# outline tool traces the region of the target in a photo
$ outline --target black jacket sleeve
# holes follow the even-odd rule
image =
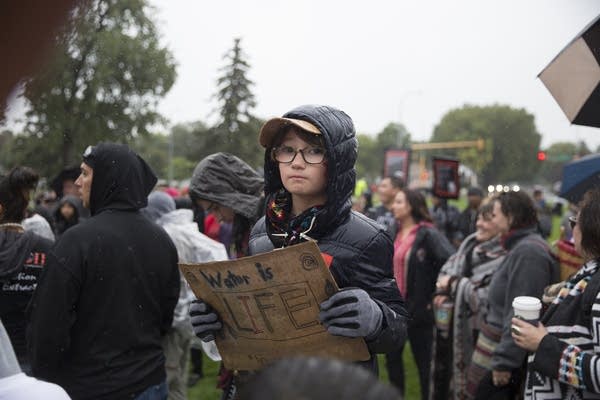
[[[172,325],[175,308],[179,299],[181,279],[180,278],[180,273],[178,267],[178,258],[175,246],[171,242],[171,264],[168,266],[171,271],[167,288],[167,290],[163,293],[161,301],[161,312],[162,316],[161,321],[161,335],[165,335]]]
[[[406,340],[406,323],[407,313],[405,309],[403,300],[393,275],[392,261],[393,257],[393,246],[388,235],[381,231],[375,236],[357,259],[357,265],[352,269],[353,273],[351,285],[364,289],[379,306],[383,313],[383,319],[382,328],[377,336],[367,343],[371,353],[385,353],[400,348]]]

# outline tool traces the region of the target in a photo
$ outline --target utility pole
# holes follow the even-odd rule
[[[168,144],[169,142],[168,151],[168,174],[167,178],[169,188],[172,184],[173,178],[173,157],[174,149],[173,136],[173,132],[171,128],[169,135],[169,139]]]

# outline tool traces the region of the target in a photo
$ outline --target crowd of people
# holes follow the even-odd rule
[[[145,160],[124,144],[100,143],[85,150],[79,168],[60,177],[55,190],[34,196],[39,174],[23,165],[12,168],[0,181],[0,399],[42,398],[55,399],[186,399],[189,382],[195,383],[202,373],[198,348],[213,346],[224,324],[215,308],[193,293],[179,272],[178,263],[199,263],[246,257],[309,241],[316,242],[339,289],[319,305],[318,321],[332,335],[363,339],[371,357],[353,364],[311,357],[284,359],[260,371],[231,371],[221,365],[218,384],[224,399],[287,398],[402,398],[406,390],[403,355],[408,343],[417,365],[421,399],[575,399],[600,397],[597,325],[600,320],[600,275],[596,274],[600,252],[600,190],[592,188],[578,207],[571,209],[564,235],[585,262],[572,276],[561,276],[556,252],[547,242],[548,230],[539,200],[522,191],[487,196],[476,186],[467,190],[468,205],[462,212],[443,198],[432,196],[429,208],[426,195],[395,176],[383,177],[376,188],[377,207],[353,205],[358,147],[353,122],[344,112],[329,106],[301,106],[264,123],[257,139],[264,149],[264,171],[258,172],[233,154],[215,153],[198,162],[185,195],[157,186],[157,178]],[[513,299],[527,295],[544,301],[543,313],[537,325],[514,317]],[[377,354],[385,355],[390,386],[378,381]],[[191,362],[195,377],[188,377]]]

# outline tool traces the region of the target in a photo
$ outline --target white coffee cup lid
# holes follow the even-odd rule
[[[522,310],[540,310],[542,306],[541,302],[538,298],[529,296],[519,296],[514,298],[512,305],[514,308],[518,308]]]

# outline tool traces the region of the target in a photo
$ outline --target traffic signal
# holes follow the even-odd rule
[[[538,151],[537,154],[537,160],[540,161],[545,161],[547,156],[545,151]]]

